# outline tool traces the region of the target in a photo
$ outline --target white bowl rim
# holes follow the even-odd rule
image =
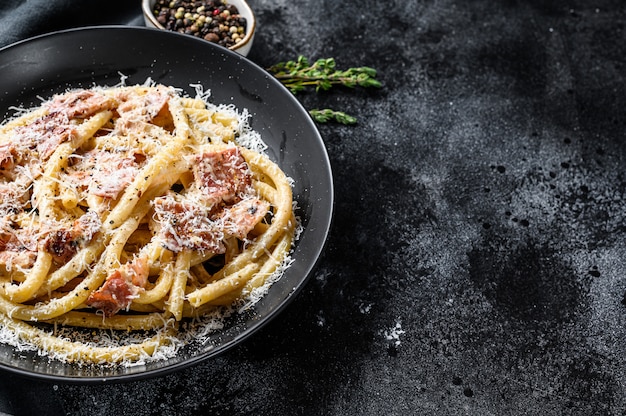
[[[246,24],[246,34],[241,42],[227,48],[234,51],[243,47],[252,40],[256,27],[256,19],[254,13],[246,0],[239,0],[248,13],[251,17],[251,19],[247,19]],[[152,7],[157,0],[142,0],[142,8],[144,16],[147,17],[154,26],[159,29],[168,30],[158,22],[152,11]],[[227,4],[228,0],[222,0]]]

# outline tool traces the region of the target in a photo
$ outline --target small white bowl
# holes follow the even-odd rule
[[[254,38],[256,26],[256,20],[253,11],[245,0],[229,0],[225,3],[235,6],[238,10],[240,15],[246,19],[246,33],[242,41],[228,48],[244,56],[247,56],[252,46]],[[146,26],[159,29],[168,30],[159,23],[154,15],[153,10],[157,0],[142,0],[142,7],[144,19]]]

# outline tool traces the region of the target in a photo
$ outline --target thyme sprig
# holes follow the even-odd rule
[[[305,89],[307,86],[314,86],[316,91],[323,90],[328,90],[335,85],[341,85],[346,87],[353,88],[358,86],[366,88],[374,87],[381,88],[381,84],[376,78],[376,70],[366,66],[350,68],[346,70],[337,70],[334,58],[325,58],[316,60],[313,64],[309,64],[308,58],[300,55],[296,61],[288,61],[279,63],[269,68],[269,71],[287,87],[294,94]]]
[[[345,113],[346,112],[337,111],[330,109],[313,109],[308,111],[314,120],[320,123],[325,123],[330,121],[334,121],[343,124],[347,125],[351,125],[356,124],[357,120],[356,118]]]
[[[345,70],[338,70],[334,58],[324,58],[316,60],[312,65],[305,56],[300,56],[296,59],[278,63],[267,69],[295,95],[309,87],[314,87],[316,92],[328,90],[335,86],[342,86],[350,88],[360,87],[365,88],[379,88],[383,85],[376,79],[377,71],[370,67],[365,66],[349,68]],[[316,122],[323,123],[333,121],[344,124],[355,124],[357,119],[343,112],[331,109],[315,109],[309,111]]]

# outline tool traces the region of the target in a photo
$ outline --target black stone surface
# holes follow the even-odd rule
[[[1,411],[24,415],[50,406],[49,414],[96,415],[122,414],[311,415],[620,415],[626,413],[626,200],[626,32],[626,5],[619,1],[553,1],[477,0],[405,1],[249,0],[258,17],[258,31],[250,59],[263,66],[305,55],[311,59],[334,57],[340,67],[367,65],[377,69],[384,86],[380,91],[342,90],[299,96],[306,108],[332,107],[357,116],[358,126],[320,125],[335,173],[336,215],[327,250],[314,276],[286,312],[242,345],[217,358],[175,374],[133,383],[84,386],[35,382],[4,374],[0,383]],[[142,25],[139,1],[4,0],[0,6],[0,45],[59,28],[112,23]]]

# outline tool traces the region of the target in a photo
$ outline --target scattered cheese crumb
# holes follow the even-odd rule
[[[402,330],[401,323],[402,322],[398,321],[393,328],[392,328],[384,333],[386,339],[390,341],[394,341],[395,346],[399,346],[401,343],[400,339],[400,335],[404,334],[405,332],[406,331]]]

